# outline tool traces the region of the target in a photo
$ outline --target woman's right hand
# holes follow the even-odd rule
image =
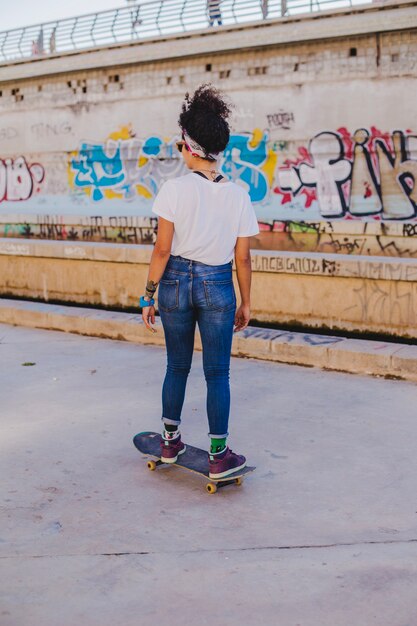
[[[155,307],[153,306],[142,307],[142,319],[146,327],[150,332],[154,333],[158,332],[157,331],[155,327],[151,326],[155,324]]]
[[[238,332],[244,329],[248,326],[250,319],[250,306],[248,305],[241,304],[237,310],[235,316],[235,323],[234,332]]]

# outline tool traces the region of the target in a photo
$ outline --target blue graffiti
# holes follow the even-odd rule
[[[239,180],[244,183],[249,193],[252,202],[260,202],[266,198],[269,190],[268,179],[266,175],[260,168],[266,161],[268,157],[268,134],[265,132],[260,142],[254,148],[249,145],[252,138],[252,133],[238,134],[232,134],[223,155],[223,159],[221,170],[225,175],[235,181]]]
[[[75,172],[74,183],[75,188],[91,190],[91,197],[95,202],[104,199],[106,190],[111,190],[119,194],[126,200],[134,200],[138,194],[137,185],[141,185],[150,196],[155,196],[164,180],[176,174],[183,173],[184,166],[182,160],[176,158],[173,149],[173,141],[166,143],[157,136],[150,136],[143,141],[136,138],[113,140],[98,144],[82,143],[77,156],[71,160],[71,170]],[[146,162],[139,163],[142,156]]]
[[[99,201],[105,198],[105,190],[113,190],[126,200],[134,200],[138,195],[137,185],[141,185],[151,198],[157,193],[162,183],[168,178],[186,173],[186,169],[175,148],[175,136],[166,144],[161,138],[152,135],[143,140],[133,137],[129,139],[109,140],[103,143],[82,143],[77,156],[71,160],[71,169],[75,173],[74,187],[85,190],[89,189],[92,200]],[[249,193],[253,203],[262,202],[268,196],[269,188],[268,179],[262,168],[268,157],[268,136],[266,131],[255,148],[251,146],[252,133],[232,134],[220,161],[220,170],[228,178],[243,185]],[[141,156],[145,161],[141,162]]]
[[[93,144],[83,143],[79,151],[78,158],[71,160],[71,167],[76,173],[74,183],[77,187],[84,188],[92,188],[92,199],[96,201],[101,200],[104,196],[101,188],[113,188],[123,182],[124,178],[123,166],[120,155],[120,145],[116,147],[114,155],[108,154],[102,144]]]
[[[142,147],[143,153],[147,156],[152,156],[156,157],[159,155],[164,142],[160,138],[156,137],[150,137],[144,141],[143,148]]]

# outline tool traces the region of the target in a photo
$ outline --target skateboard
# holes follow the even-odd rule
[[[160,445],[162,438],[160,434],[153,432],[143,432],[138,434],[133,438],[133,442],[136,448],[146,456],[156,458],[147,461],[147,466],[149,470],[153,471],[160,465],[168,466],[173,465],[178,466],[197,474],[209,480],[205,487],[206,491],[210,494],[214,494],[218,489],[231,484],[241,485],[245,475],[255,470],[255,467],[249,467],[247,466],[224,478],[216,479],[209,478],[208,463],[208,452],[187,444],[185,452],[179,456],[175,463],[164,463],[160,457]]]

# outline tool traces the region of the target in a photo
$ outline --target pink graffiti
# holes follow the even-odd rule
[[[45,175],[44,167],[38,163],[28,164],[24,156],[20,156],[15,159],[10,158],[4,159],[0,159],[0,202],[5,201],[25,201],[38,191],[37,185],[43,182]]]

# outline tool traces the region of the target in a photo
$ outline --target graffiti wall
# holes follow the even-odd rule
[[[384,131],[372,127],[350,130],[346,128],[320,131],[305,144],[270,139],[270,130],[255,129],[249,132],[232,132],[229,144],[219,160],[222,173],[248,190],[260,221],[267,226],[270,221],[311,221],[348,219],[365,220],[391,220],[414,221],[417,216],[417,135],[410,130]],[[0,158],[0,203],[19,202],[40,208],[50,196],[58,209],[62,201],[75,205],[88,214],[102,208],[105,213],[150,215],[152,201],[164,181],[187,172],[175,147],[178,136],[163,137],[153,134],[139,138],[130,124],[110,133],[103,141],[82,140],[75,151],[54,155],[53,162],[48,154],[48,163],[35,162],[28,157]]]
[[[289,142],[270,141],[269,132],[256,129],[251,132],[232,133],[229,143],[221,158],[220,168],[224,175],[247,189],[260,219],[290,220],[353,219],[414,220],[417,214],[417,135],[408,130],[381,131],[372,127],[351,132],[346,128],[323,131],[312,137],[307,145],[293,145]],[[131,202],[138,198],[151,202],[164,180],[185,173],[185,168],[175,149],[176,135],[168,139],[152,135],[142,139],[136,137],[132,128],[128,126],[111,135],[103,142],[82,142],[78,150],[71,154],[69,161],[69,194],[87,195],[93,205],[108,199]]]
[[[270,129],[233,132],[218,165],[224,175],[248,190],[258,216],[261,234],[252,242],[255,248],[416,257],[417,250],[417,134],[408,129],[386,132],[372,126],[351,131],[346,127],[320,131],[305,142],[277,140]],[[66,152],[38,153],[0,158],[0,236],[141,243],[151,243],[155,239],[156,221],[151,214],[152,202],[165,180],[188,173],[175,146],[179,135],[161,136],[153,133],[139,138],[132,124],[118,128],[102,140],[86,139],[79,142],[77,149]],[[280,113],[270,123],[283,127],[292,121],[288,114]],[[392,231],[396,223],[400,228]]]

